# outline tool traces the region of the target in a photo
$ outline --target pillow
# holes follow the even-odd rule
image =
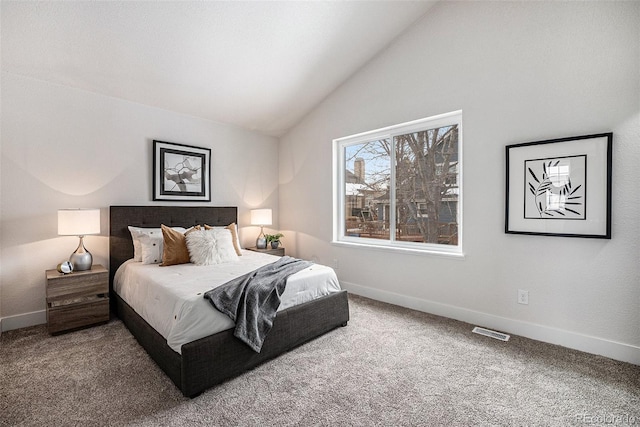
[[[162,262],[163,244],[163,238],[162,233],[154,232],[155,233],[141,234],[138,238],[140,246],[140,251],[141,257],[140,261],[144,264],[156,264]]]
[[[198,225],[189,229],[183,233],[162,224],[161,227],[163,238],[163,244],[162,261],[161,266],[166,266],[190,263],[190,258],[186,242],[186,235],[194,230],[200,230],[200,226]]]
[[[142,254],[141,249],[140,242],[139,238],[144,235],[148,234],[161,233],[161,228],[144,228],[129,226],[128,228],[131,234],[134,248],[134,261],[140,262],[142,259]]]
[[[235,251],[238,256],[242,256],[241,247],[239,240],[236,223],[232,223],[225,227],[223,227],[230,230],[232,235],[232,240]],[[222,227],[213,227],[206,224],[204,224],[205,229],[224,228]]]
[[[194,230],[186,235],[186,240],[191,262],[197,265],[209,265],[235,261],[238,259],[233,243],[231,230],[217,227],[212,229]]]
[[[133,260],[138,262],[142,262],[143,254],[140,238],[144,236],[153,236],[160,239],[162,244],[162,228],[143,228],[139,227],[127,226],[132,236],[133,243],[134,249],[134,256]],[[183,232],[187,230],[182,227],[172,227],[174,230]],[[149,237],[145,237],[145,241],[147,245],[151,244],[151,240]],[[160,249],[160,254],[162,254],[162,249]],[[151,248],[147,247],[148,252]]]

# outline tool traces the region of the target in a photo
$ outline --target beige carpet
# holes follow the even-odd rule
[[[350,295],[351,323],[192,399],[185,399],[142,349],[120,321],[54,337],[47,335],[44,325],[3,333],[0,339],[0,425],[42,426],[86,425],[213,425],[272,426],[301,425],[585,425],[640,424],[640,367],[514,336],[507,344],[471,333],[470,325]]]

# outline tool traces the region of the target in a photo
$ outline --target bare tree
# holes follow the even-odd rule
[[[348,162],[363,156],[370,164],[382,160],[388,166],[384,167],[367,167],[366,185],[377,192],[384,191],[390,199],[389,189],[391,172],[391,150],[395,149],[395,174],[396,222],[397,238],[409,234],[419,234],[425,243],[438,243],[440,219],[443,207],[450,208],[449,204],[443,204],[443,199],[452,196],[452,184],[456,181],[458,158],[458,125],[454,125],[395,136],[393,142],[389,139],[376,140],[355,146],[349,151]],[[446,216],[455,218],[454,212]],[[419,209],[422,204],[426,209]]]
[[[440,216],[443,198],[449,194],[452,175],[456,175],[458,130],[456,126],[449,126],[396,136],[396,195],[398,210],[398,225],[415,224],[426,243],[438,243]],[[426,206],[424,214],[417,208],[421,202]]]

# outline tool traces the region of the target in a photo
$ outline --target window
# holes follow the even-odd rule
[[[334,214],[334,242],[349,244],[358,244],[436,252],[461,253],[461,242],[462,194],[461,190],[462,156],[462,142],[461,111],[449,113],[334,140],[335,209]]]

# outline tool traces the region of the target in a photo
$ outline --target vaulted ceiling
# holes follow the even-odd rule
[[[126,2],[98,1],[68,2],[57,1],[29,2],[2,0],[2,70],[220,122],[239,126],[269,135],[281,135],[408,27],[428,11],[434,1],[228,1]]]
[[[434,1],[237,1],[117,2],[105,1],[61,2],[28,2],[3,0],[1,4],[1,47],[3,72],[13,73],[233,125],[276,136],[283,134],[328,95],[429,10]]]

